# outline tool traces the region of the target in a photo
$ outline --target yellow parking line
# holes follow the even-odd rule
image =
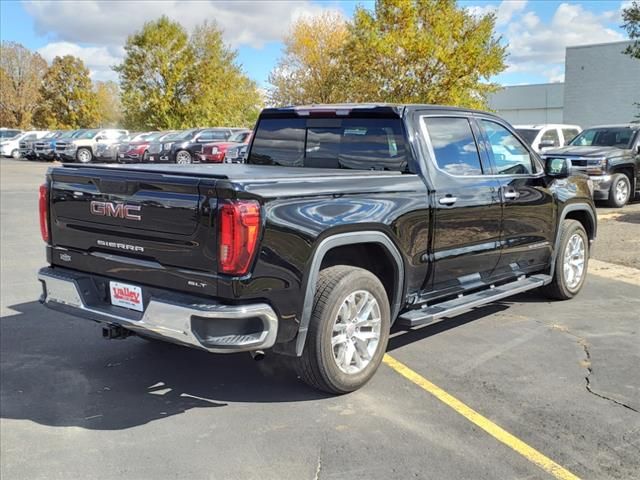
[[[544,455],[497,425],[462,402],[426,379],[405,365],[389,355],[385,354],[383,362],[397,372],[438,399],[471,422],[485,431],[495,438],[556,478],[563,480],[580,480],[577,476]]]

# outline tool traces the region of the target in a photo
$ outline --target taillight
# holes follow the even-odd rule
[[[49,230],[48,213],[49,215],[49,190],[47,184],[44,184],[39,187],[39,211],[40,225],[41,235],[44,242],[48,243],[50,239]]]
[[[223,203],[219,212],[219,247],[218,266],[221,273],[236,275],[242,275],[247,273],[255,254],[257,246],[260,226],[260,206],[257,201],[249,200],[239,200]]]

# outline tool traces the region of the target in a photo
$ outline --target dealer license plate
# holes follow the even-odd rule
[[[143,311],[142,288],[140,287],[113,281],[110,281],[110,285],[111,301],[112,305],[131,309],[142,312]]]

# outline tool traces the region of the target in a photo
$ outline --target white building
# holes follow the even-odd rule
[[[516,86],[507,87],[489,97],[489,106],[501,116],[513,124],[550,123],[564,123],[581,125],[583,127],[600,124],[629,122],[639,113],[639,107],[633,103],[640,103],[640,61],[622,53],[630,41],[572,47],[566,48],[565,63],[565,83],[558,83]]]

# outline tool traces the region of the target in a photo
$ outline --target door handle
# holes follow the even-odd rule
[[[510,190],[508,191],[504,191],[503,194],[505,199],[516,199],[520,196],[519,192],[518,192],[514,190]]]
[[[449,196],[444,196],[446,197],[442,197],[439,199],[439,203],[442,205],[452,205],[456,203],[457,199],[457,197]]]

